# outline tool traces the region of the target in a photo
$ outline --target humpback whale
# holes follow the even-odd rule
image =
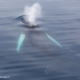
[[[40,29],[40,26],[36,24],[34,24],[28,21],[25,19],[25,16],[22,16],[22,23],[24,23],[25,27],[28,28],[30,31],[29,31],[29,35],[28,36],[29,38],[28,39],[29,39],[29,41],[31,41],[32,44],[36,44],[37,46],[38,44],[41,45],[42,42],[42,47],[43,47],[43,45],[45,43],[43,39],[44,39],[44,36],[43,35],[45,34],[47,36],[47,38],[49,38],[53,42],[58,45],[59,47],[62,47],[61,44],[58,43],[55,39],[54,39],[48,34],[44,32],[44,34],[43,33],[42,31],[39,31],[37,30],[35,31],[35,29]],[[19,52],[20,51],[20,48],[26,36],[27,35],[22,32],[19,38],[19,36],[18,45],[17,45],[17,50]],[[40,37],[40,35],[39,34],[42,34],[43,37]],[[39,41],[41,41],[41,43],[39,44]],[[33,36],[33,35],[35,35]],[[38,36],[36,37],[36,36]],[[33,42],[33,41],[35,41]],[[43,38],[43,39],[42,39]],[[32,40],[32,41],[31,40]],[[46,46],[47,46],[47,45]]]

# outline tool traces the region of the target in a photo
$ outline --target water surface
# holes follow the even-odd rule
[[[23,0],[19,0],[13,1],[15,0],[9,0],[5,1],[0,0],[0,76],[9,76],[11,77],[7,79],[10,80],[79,80],[80,78],[80,35],[79,37],[80,31],[80,4],[79,6],[80,1],[78,0],[28,0],[30,1]],[[22,27],[19,25],[24,25],[19,21],[15,21],[15,20],[18,16],[23,15],[23,11],[25,6],[28,5],[30,6],[34,4],[36,2],[37,2],[41,5],[42,11],[42,16],[40,20],[41,24],[40,25],[47,33],[58,41],[62,46],[62,48],[59,48],[57,45],[56,47],[52,41],[50,45],[49,45],[50,47],[52,56],[45,52],[38,48],[37,48],[29,43],[27,40],[25,40],[21,48],[20,52],[18,52],[16,51],[17,43],[19,37],[21,33],[21,32],[25,30],[26,29]],[[51,66],[47,68],[48,74],[45,73],[46,67],[51,64]]]

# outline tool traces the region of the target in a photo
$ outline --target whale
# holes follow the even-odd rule
[[[52,37],[47,33],[40,29],[42,28],[38,25],[36,24],[34,24],[25,19],[25,16],[21,16],[18,18],[21,18],[22,22],[24,25],[27,30],[28,28],[28,32],[26,33],[23,32],[21,33],[17,43],[17,50],[19,53],[22,43],[23,45],[24,40],[26,37],[27,35],[27,38],[30,43],[39,47],[42,48],[46,47],[47,49],[47,44],[45,43],[47,43],[45,39],[45,35],[47,37],[46,40],[48,38],[49,39],[60,47],[62,47],[62,45]]]

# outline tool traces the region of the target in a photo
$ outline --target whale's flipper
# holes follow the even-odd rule
[[[59,46],[62,47],[58,42],[46,33],[47,37],[54,42]]]
[[[17,50],[19,52],[21,46],[25,38],[25,34],[21,33],[21,34],[18,41]]]

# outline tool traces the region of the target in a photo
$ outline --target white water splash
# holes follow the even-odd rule
[[[27,6],[26,6],[24,10],[24,14],[26,15],[26,20],[27,20],[32,23],[35,24],[36,24],[36,19],[41,17],[41,6],[37,3],[33,4],[31,7]]]

